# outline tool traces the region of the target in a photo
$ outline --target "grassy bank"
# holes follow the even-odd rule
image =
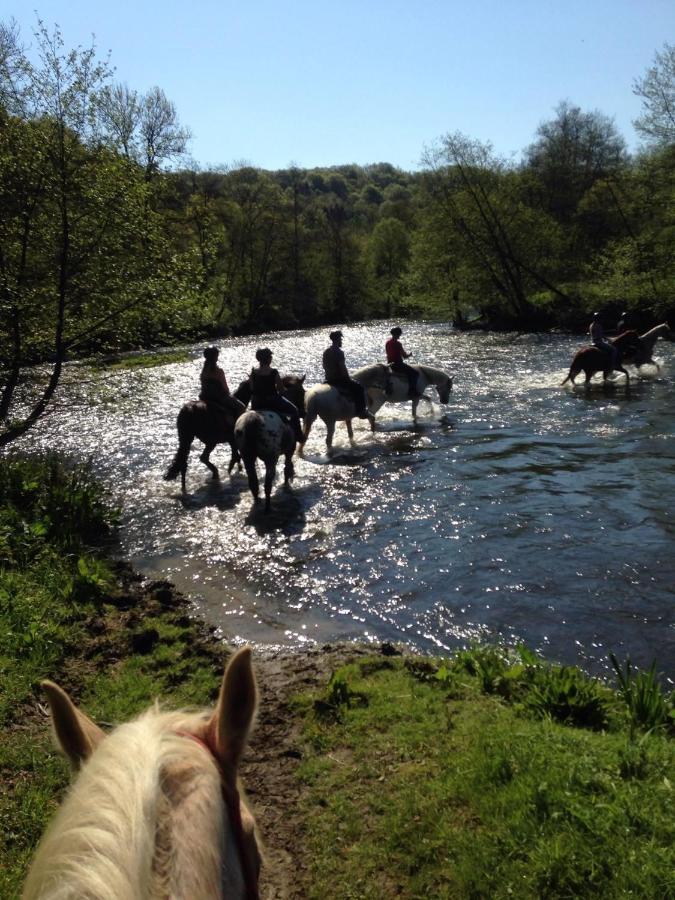
[[[299,771],[305,783],[306,855],[310,862],[310,898],[521,898],[624,897],[663,898],[675,896],[675,749],[669,737],[671,704],[661,725],[645,731],[624,697],[583,677],[580,672],[542,665],[525,652],[524,658],[511,658],[500,650],[483,650],[461,654],[450,662],[370,658],[337,671],[326,691],[297,701],[305,716],[307,748]]]
[[[214,698],[223,666],[223,651],[196,622],[187,616],[184,602],[166,583],[141,584],[129,570],[107,561],[115,515],[86,466],[65,464],[54,456],[37,459],[0,460],[0,769],[0,898],[17,898],[29,857],[64,792],[69,777],[66,765],[54,751],[38,682],[47,676],[65,687],[100,722],[120,721],[148,706],[158,695],[178,705],[204,704]]]

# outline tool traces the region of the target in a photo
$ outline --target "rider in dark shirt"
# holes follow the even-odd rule
[[[408,390],[410,399],[416,399],[421,396],[417,388],[417,383],[419,374],[417,370],[406,364],[403,360],[410,357],[410,353],[405,351],[399,339],[403,330],[399,327],[393,327],[390,332],[392,336],[385,344],[385,349],[388,362],[392,371],[406,376],[408,380]]]
[[[271,367],[273,352],[267,348],[261,348],[256,351],[256,357],[260,366],[251,370],[249,382],[252,391],[251,406],[252,410],[270,410],[288,418],[293,428],[296,440],[301,444],[303,437],[302,430],[297,407],[290,401],[282,395],[283,385],[278,371]]]
[[[219,349],[214,346],[206,348],[203,352],[205,361],[200,374],[201,391],[198,398],[214,409],[229,416],[239,417],[245,410],[244,404],[231,395],[223,369],[218,365]]]
[[[345,390],[353,401],[356,407],[356,415],[360,418],[368,418],[365,391],[362,385],[350,378],[345,361],[344,351],[341,349],[343,336],[341,331],[334,331],[329,334],[331,345],[324,351],[322,359],[326,383],[337,388],[341,388]]]

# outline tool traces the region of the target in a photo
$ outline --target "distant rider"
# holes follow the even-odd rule
[[[360,418],[368,418],[365,390],[361,385],[350,377],[346,366],[344,353],[341,348],[343,336],[341,331],[332,331],[329,336],[331,344],[323,353],[322,361],[325,374],[325,380],[329,385],[346,390],[356,406],[356,416]]]
[[[279,372],[271,366],[273,355],[269,348],[261,348],[256,351],[255,357],[260,366],[251,370],[249,381],[252,394],[251,399],[251,408],[256,411],[263,410],[271,410],[289,419],[298,443],[302,443],[303,435],[297,407],[290,401],[282,395],[283,385]]]
[[[621,334],[628,330],[633,328],[633,318],[631,313],[625,310],[621,315],[621,316],[617,324],[616,331],[617,335]]]
[[[419,374],[417,370],[402,361],[408,358],[413,354],[405,351],[399,339],[403,330],[399,327],[395,327],[390,330],[391,338],[385,343],[385,348],[387,360],[392,372],[402,374],[406,376],[408,380],[408,393],[410,399],[416,399],[421,396],[418,391],[417,386]]]
[[[200,375],[201,389],[199,399],[205,402],[210,407],[228,416],[233,416],[236,420],[245,410],[244,404],[231,395],[223,369],[218,365],[219,349],[213,346],[205,348],[203,355],[205,360]]]
[[[619,355],[616,346],[606,338],[604,330],[601,321],[600,313],[596,312],[593,316],[589,329],[589,333],[593,346],[606,352],[610,352],[612,369],[616,369],[619,359]]]

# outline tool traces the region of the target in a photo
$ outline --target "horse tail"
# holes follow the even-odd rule
[[[179,447],[171,464],[164,475],[164,479],[168,481],[174,480],[187,469],[187,463],[190,450],[194,437],[194,432],[191,426],[191,411],[184,406],[180,411],[177,418],[177,426],[179,441]]]
[[[262,423],[262,419],[260,415],[252,411],[248,411],[241,416],[235,428],[235,439],[237,447],[243,459],[251,458],[256,456],[257,443],[259,431]]]

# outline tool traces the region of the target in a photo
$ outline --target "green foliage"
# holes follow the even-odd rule
[[[539,669],[532,680],[525,699],[525,706],[541,717],[549,717],[564,724],[569,724],[599,730],[605,728],[608,720],[607,709],[607,700],[600,686],[575,667],[558,667],[554,666],[547,669]]]
[[[448,677],[434,679],[423,662],[449,674],[453,661],[412,660],[387,667],[352,666],[335,674],[369,699],[365,706],[343,705],[340,719],[317,717],[305,702],[307,745],[300,770],[306,828],[309,897],[489,897],[494,898],[670,896],[675,862],[671,779],[675,750],[672,743],[655,736],[645,737],[638,752],[625,733],[600,733],[561,726],[550,720],[525,719],[494,695],[483,693],[477,680],[466,684],[470,670],[497,671],[497,657],[481,653],[476,664],[465,655],[454,676],[465,679],[464,696],[447,696]],[[528,668],[537,660],[528,653]]]
[[[660,730],[675,732],[675,696],[672,692],[669,696],[665,695],[658,680],[655,661],[647,672],[636,671],[627,657],[623,669],[614,653],[610,653],[610,659],[617,677],[619,695],[625,703],[630,723],[631,730],[639,729],[643,731]]]

